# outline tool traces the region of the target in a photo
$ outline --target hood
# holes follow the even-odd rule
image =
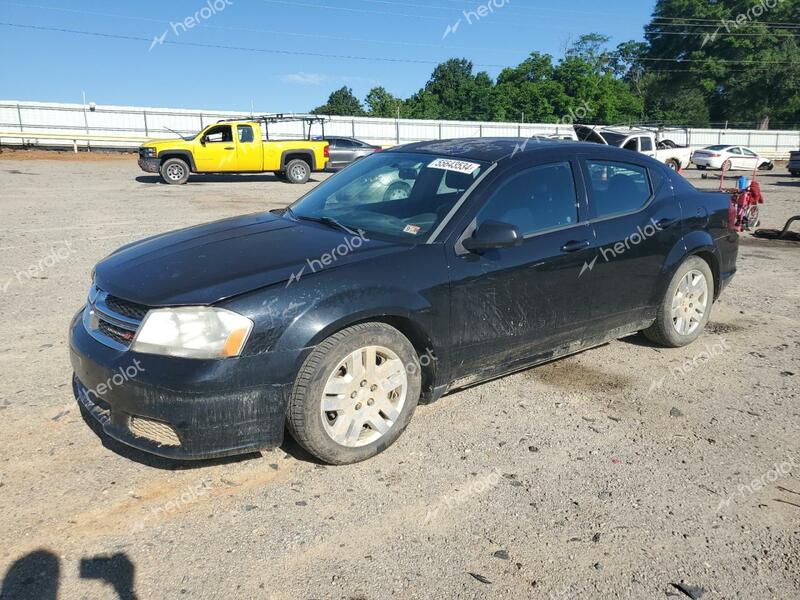
[[[579,141],[584,141],[598,143],[608,145],[607,141],[603,136],[596,128],[585,125],[573,125],[575,132]]]
[[[190,305],[210,304],[263,287],[287,281],[294,275],[312,276],[319,270],[329,271],[380,254],[402,250],[408,246],[384,241],[363,239],[314,223],[292,221],[269,213],[260,213],[223,220],[159,235],[124,246],[99,263],[94,271],[97,286],[113,295],[149,306]],[[325,266],[320,260],[327,256],[332,256]]]
[[[190,150],[193,145],[193,141],[188,141],[181,138],[173,138],[171,139],[148,140],[140,146],[143,148],[155,148],[158,154],[159,153],[164,150],[168,150],[185,149]]]

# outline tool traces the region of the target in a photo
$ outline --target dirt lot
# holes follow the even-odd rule
[[[332,468],[313,463],[294,445],[237,460],[183,465],[152,459],[99,438],[84,422],[72,400],[66,334],[70,318],[85,300],[92,265],[121,244],[168,229],[284,205],[306,188],[279,183],[270,175],[196,179],[184,187],[169,187],[138,171],[134,160],[21,160],[5,153],[0,160],[1,253],[0,266],[0,509],[2,598],[87,598],[278,598],[497,597],[557,599],[588,598],[798,598],[800,589],[800,245],[742,238],[739,274],[716,306],[707,333],[693,346],[676,350],[657,349],[637,336],[456,394],[420,409],[399,442],[377,458],[355,466]],[[778,171],[765,176],[764,226],[776,227],[800,210],[800,182]],[[689,172],[698,186],[714,186]]]

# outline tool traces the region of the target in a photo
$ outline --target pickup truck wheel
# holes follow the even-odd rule
[[[672,279],[658,310],[656,319],[652,326],[642,332],[647,338],[659,345],[676,348],[688,345],[699,337],[710,317],[713,300],[713,276],[707,262],[697,256],[691,256],[679,266]]]
[[[299,159],[294,159],[287,164],[284,172],[287,180],[291,183],[296,184],[302,184],[307,182],[310,176],[310,167],[306,161]]]
[[[676,171],[676,172],[680,170],[681,166],[680,162],[678,160],[674,159],[670,159],[665,163],[671,170]]]
[[[168,184],[180,185],[186,183],[188,179],[190,171],[188,164],[184,160],[177,158],[170,158],[162,163],[160,170],[160,174],[163,181]]]
[[[365,323],[352,326],[332,335],[317,346],[300,369],[289,400],[287,411],[287,427],[297,442],[316,457],[330,464],[347,464],[362,461],[379,453],[395,442],[410,421],[419,399],[421,387],[421,375],[418,355],[409,340],[396,329],[383,323]]]

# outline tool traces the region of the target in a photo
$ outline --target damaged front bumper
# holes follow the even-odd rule
[[[85,414],[97,421],[107,435],[139,450],[173,459],[204,459],[245,453],[278,446],[283,440],[286,406],[292,383],[291,373],[301,353],[276,353],[222,360],[195,360],[119,351],[103,344],[88,334],[78,313],[72,323],[70,334],[70,356],[73,369],[73,391]]]
[[[156,157],[140,157],[138,160],[138,164],[141,169],[142,170],[149,173],[159,173],[160,169],[160,159]]]

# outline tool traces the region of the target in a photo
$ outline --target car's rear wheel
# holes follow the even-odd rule
[[[721,170],[726,171],[730,171],[732,166],[732,162],[730,160],[726,160],[721,166]]]
[[[189,177],[190,172],[189,165],[183,160],[179,158],[170,158],[163,162],[160,168],[160,174],[163,181],[168,184],[178,185],[186,183]]]
[[[421,385],[420,361],[413,346],[397,329],[383,323],[364,323],[347,328],[327,338],[309,355],[299,372],[288,404],[287,421],[289,430],[297,442],[319,459],[331,464],[349,464],[370,458],[394,443],[408,424],[419,400]]]
[[[294,184],[302,184],[307,182],[310,176],[311,170],[309,164],[305,161],[301,159],[292,159],[286,166],[284,172],[287,181]]]
[[[692,256],[682,263],[674,274],[659,308],[655,322],[643,332],[651,341],[666,347],[680,347],[690,344],[698,338],[710,317],[713,300],[713,276],[708,263],[701,258]]]

